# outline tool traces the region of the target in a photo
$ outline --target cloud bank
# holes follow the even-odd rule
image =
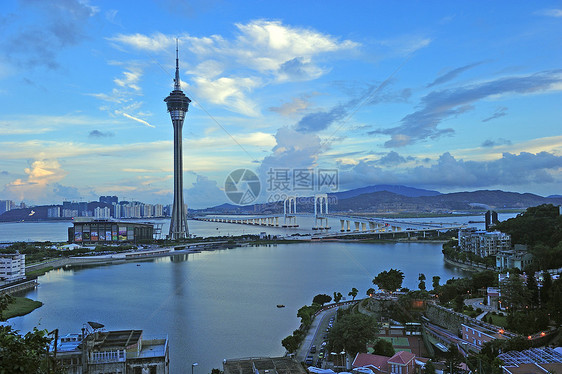
[[[443,135],[451,134],[455,131],[450,128],[442,129],[437,127],[441,122],[462,114],[473,109],[473,106],[477,101],[493,97],[498,98],[503,95],[544,93],[550,91],[558,91],[562,89],[562,69],[545,71],[530,75],[506,77],[480,83],[431,92],[421,99],[422,108],[403,117],[399,126],[373,131],[369,134],[381,134],[390,135],[391,139],[385,143],[385,147],[401,147],[428,139],[435,139]]]

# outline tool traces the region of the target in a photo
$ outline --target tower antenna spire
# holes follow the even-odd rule
[[[181,90],[180,80],[179,71],[179,61],[178,42],[178,38],[176,38],[176,67],[174,83],[174,90]]]

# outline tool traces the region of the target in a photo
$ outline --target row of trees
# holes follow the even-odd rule
[[[559,208],[551,204],[546,204],[529,208],[523,213],[514,218],[498,223],[495,228],[511,236],[512,243],[517,244],[526,244],[534,257],[534,263],[526,272],[534,272],[538,270],[543,270],[562,267],[562,215],[560,215]]]
[[[56,369],[48,353],[48,349],[52,339],[48,335],[47,330],[39,330],[35,328],[31,331],[23,335],[8,325],[0,325],[0,373],[9,373],[42,374],[47,373],[60,374],[64,372],[62,368]],[[13,300],[12,296],[6,295],[0,295],[0,319],[2,319],[2,313]]]

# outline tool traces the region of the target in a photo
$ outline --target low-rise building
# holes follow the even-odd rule
[[[481,257],[487,257],[495,254],[500,251],[511,250],[511,239],[510,235],[498,231],[490,232],[473,229],[469,230],[460,230],[458,240],[459,248],[463,251],[469,252]]]
[[[223,368],[224,374],[307,374],[307,372],[300,363],[289,357],[277,357],[273,358],[269,357],[262,357],[258,358],[232,359],[223,360]]]
[[[85,244],[105,244],[124,242],[137,242],[140,240],[152,240],[154,232],[154,225],[149,223],[127,222],[122,222],[106,220],[84,219],[76,219],[73,223],[73,227],[69,227],[68,232],[68,240],[70,243]]]
[[[403,351],[399,351],[387,361],[390,369],[390,373],[395,374],[411,374],[415,373],[415,354],[409,352]]]
[[[559,352],[560,348],[552,348],[546,347],[544,348],[533,348],[522,351],[510,351],[499,355],[498,358],[503,361],[502,369],[504,374],[531,374],[562,373],[562,353]]]
[[[0,280],[5,281],[13,281],[23,279],[25,278],[25,254],[15,253],[17,254],[0,254]]]
[[[516,244],[513,249],[497,251],[496,256],[496,266],[500,271],[509,269],[516,268],[523,270],[533,262],[533,255],[527,251],[527,245],[522,245]]]
[[[500,288],[496,287],[487,287],[486,291],[487,303],[488,305],[494,309],[499,309],[500,307],[499,300],[500,302],[501,292]]]
[[[143,339],[141,330],[124,330],[122,331],[97,331],[85,334],[85,339],[82,334],[69,334],[61,337],[57,340],[56,353],[57,364],[65,368],[67,374],[100,374],[104,373],[127,374],[169,374],[169,355],[168,338],[152,339]],[[54,345],[50,348],[50,352],[55,352]]]
[[[503,330],[491,330],[491,329],[481,325],[461,324],[461,333],[464,340],[476,345],[476,346],[481,347],[486,343],[498,339],[507,339],[503,334]]]
[[[398,351],[391,357],[384,356],[365,353],[358,353],[353,361],[352,366],[354,372],[365,373],[365,370],[369,370],[373,373],[380,374],[412,374],[416,372],[416,355],[410,352],[404,351]]]

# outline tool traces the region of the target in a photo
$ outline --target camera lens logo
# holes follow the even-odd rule
[[[258,197],[261,189],[261,185],[258,176],[252,171],[248,169],[238,169],[231,172],[227,177],[225,181],[225,192],[228,198],[234,203],[240,205],[245,205],[250,204],[255,201]]]

